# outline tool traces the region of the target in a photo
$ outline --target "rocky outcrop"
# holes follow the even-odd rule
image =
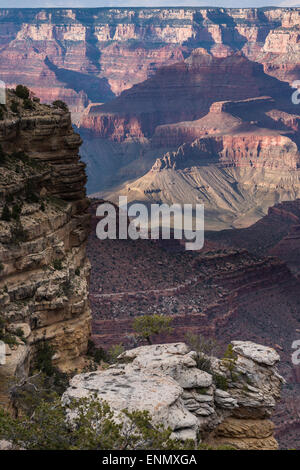
[[[157,126],[184,121],[194,121],[201,118],[207,114],[213,102],[229,100],[234,101],[258,97],[267,96],[282,100],[286,96],[286,102],[290,104],[291,89],[285,84],[265,74],[261,65],[250,61],[239,52],[225,57],[215,57],[202,48],[198,48],[183,62],[159,69],[153,77],[125,91],[117,98],[108,103],[90,108],[89,114],[84,116],[79,127],[90,129],[98,136],[120,142],[130,138],[152,137]]]
[[[151,139],[152,151],[163,154],[156,161],[150,170],[141,177],[126,184],[116,193],[106,193],[105,197],[115,201],[118,194],[126,195],[129,201],[151,201],[171,203],[205,203],[206,223],[208,229],[236,227],[247,227],[268,211],[271,196],[272,202],[295,199],[300,196],[299,171],[300,166],[299,139],[299,115],[281,109],[281,100],[264,96],[241,100],[213,102],[207,115],[197,120],[185,121],[157,126]],[[163,152],[163,148],[176,148],[179,144],[177,150]],[[223,224],[227,218],[228,225]]]
[[[210,367],[208,371],[201,370],[201,366],[197,367],[197,354],[189,349],[184,343],[175,343],[141,347],[127,351],[119,356],[119,362],[107,370],[77,375],[70,381],[70,386],[63,396],[63,401],[67,403],[74,398],[87,397],[96,393],[98,398],[106,400],[114,411],[119,412],[125,408],[132,410],[148,410],[156,423],[162,423],[172,429],[172,438],[201,440],[214,446],[229,445],[237,449],[277,449],[277,443],[273,436],[273,426],[269,419],[280,396],[280,390],[283,379],[277,372],[275,366],[280,357],[273,349],[250,342],[233,341],[233,359],[210,358]]]
[[[252,131],[248,128],[248,132],[239,132],[227,135],[199,139],[194,141],[192,145],[185,144],[175,152],[169,152],[161,158],[157,159],[151,171],[160,171],[164,169],[171,169],[184,170],[192,165],[199,166],[203,166],[209,164],[218,163],[220,166],[229,167],[263,168],[271,170],[277,170],[282,169],[286,171],[290,171],[297,170],[300,166],[300,156],[297,145],[288,137],[266,129],[259,132]]]
[[[244,100],[234,101],[226,101],[214,102],[210,107],[208,114],[198,120],[182,122],[158,126],[151,140],[151,144],[156,148],[165,147],[175,148],[185,143],[190,143],[196,139],[213,136],[227,136],[242,137],[253,140],[260,140],[264,147],[263,139],[271,136],[275,137],[279,135],[288,133],[290,138],[298,139],[297,131],[298,133],[300,116],[294,113],[284,111],[277,109],[275,100],[270,97],[257,97]],[[251,145],[249,149],[252,156]]]
[[[1,366],[1,374],[7,377],[7,381],[20,372],[25,375],[34,356],[35,347],[43,340],[49,341],[55,350],[54,363],[64,370],[79,367],[86,349],[90,328],[90,313],[87,295],[88,291],[89,265],[85,255],[85,246],[89,228],[88,201],[85,195],[85,175],[84,166],[77,153],[82,140],[72,129],[69,112],[58,108],[39,104],[37,100],[31,101],[31,110],[24,107],[24,102],[11,91],[7,95],[7,101],[0,127],[0,141],[2,152],[0,180],[0,200],[2,219],[0,223],[0,292],[1,314],[9,331],[19,331],[18,346],[7,346],[7,358],[6,365]],[[18,115],[10,110],[13,100],[18,105]],[[1,393],[5,394],[1,380]],[[11,215],[4,217],[5,210]],[[22,341],[26,337],[26,346]]]
[[[277,202],[293,200],[300,197],[299,146],[287,135],[265,129],[248,133],[207,136],[182,145],[175,151],[166,153],[156,160],[151,170],[139,178],[121,186],[118,192],[106,192],[105,197],[115,202],[121,194],[128,197],[128,201],[144,201],[154,203],[205,204],[205,225],[208,230],[248,227],[267,213],[270,206]]]

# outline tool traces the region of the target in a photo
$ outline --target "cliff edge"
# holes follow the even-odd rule
[[[0,126],[0,294],[2,338],[6,344],[5,364],[0,368],[0,401],[5,402],[7,398],[7,388],[15,376],[19,378],[27,374],[37,345],[43,340],[47,340],[55,350],[54,363],[64,371],[79,367],[86,349],[90,330],[90,311],[88,301],[88,280],[90,267],[85,255],[86,241],[89,229],[88,201],[85,194],[85,167],[78,154],[81,138],[73,131],[69,112],[63,104],[58,102],[57,106],[41,105],[38,99],[31,96],[27,98],[17,96],[15,90],[8,90],[5,105],[1,105]]]

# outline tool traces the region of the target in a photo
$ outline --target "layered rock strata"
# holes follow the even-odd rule
[[[299,8],[256,8],[236,9],[195,7],[191,8],[146,8],[48,9],[0,9],[0,66],[3,80],[11,86],[18,82],[28,85],[45,100],[64,99],[72,106],[72,111],[80,114],[89,101],[97,102],[108,99],[150,77],[159,67],[182,61],[195,47],[202,47],[219,57],[224,57],[233,51],[242,50],[249,58],[262,63],[267,73],[290,82],[299,77]]]
[[[216,57],[202,48],[196,48],[185,61],[159,69],[154,76],[124,92],[117,98],[100,106],[96,105],[91,107],[88,114],[83,117],[80,126],[91,130],[100,137],[122,142],[128,137],[138,139],[145,137],[150,138],[154,133],[157,126],[188,120],[193,121],[205,116],[213,102],[229,100],[233,101],[265,96],[270,96],[276,99],[285,100],[286,104],[291,102],[291,89],[285,84],[276,79],[265,74],[261,65],[249,60],[240,52],[223,57]]]
[[[0,381],[1,398],[5,397],[7,383],[11,381],[14,375],[21,376],[27,373],[34,356],[35,347],[43,340],[49,341],[55,352],[54,363],[63,369],[79,367],[86,349],[90,330],[90,313],[88,301],[89,264],[85,255],[86,240],[89,229],[88,201],[85,195],[85,177],[84,165],[80,160],[78,153],[81,140],[72,128],[69,112],[56,107],[41,105],[36,100],[31,103],[32,109],[25,109],[23,100],[17,97],[13,92],[9,92],[0,125],[0,141],[2,152],[0,179],[0,200],[2,219],[0,223],[0,293],[1,313],[7,328],[12,332],[19,331],[18,345],[6,345],[6,364],[1,367],[1,378],[7,377]],[[17,103],[18,113],[11,112],[12,101]]]
[[[125,408],[132,410],[148,410],[154,422],[171,428],[173,438],[200,440],[216,447],[226,444],[236,449],[277,449],[277,443],[273,435],[273,425],[269,419],[280,396],[280,388],[284,381],[276,370],[276,364],[279,360],[279,356],[273,349],[250,342],[233,341],[233,349],[234,360],[229,365],[228,360],[211,357],[209,372],[201,370],[201,366],[197,367],[197,354],[189,349],[184,343],[175,343],[141,347],[127,351],[119,356],[119,362],[105,371],[99,371],[75,376],[63,397],[65,404],[74,398],[87,397],[96,394],[99,399],[106,400],[115,412],[120,412]]]

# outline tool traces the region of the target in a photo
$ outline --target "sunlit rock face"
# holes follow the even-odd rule
[[[200,46],[218,56],[225,56],[233,51],[241,50],[250,58],[263,64],[266,72],[289,82],[299,75],[298,62],[298,42],[299,8],[278,9],[274,8],[262,9],[191,8],[115,9],[94,9],[34,9],[0,9],[0,61],[1,79],[10,85],[21,83],[28,85],[45,101],[63,99],[70,105],[76,121],[88,102],[103,102],[153,75],[159,67],[181,61],[194,49]]]
[[[148,410],[155,423],[162,423],[172,429],[172,437],[180,439],[200,439],[215,446],[226,444],[238,449],[277,449],[277,443],[273,436],[274,426],[269,420],[276,403],[279,399],[281,386],[284,381],[277,372],[275,365],[279,360],[279,356],[274,349],[250,342],[233,341],[234,361],[234,373],[229,371],[228,364],[224,359],[210,358],[211,369],[207,372],[196,366],[197,354],[189,349],[184,343],[176,343],[145,346],[127,351],[119,356],[119,362],[107,370],[83,374],[73,377],[67,390],[63,396],[63,400],[66,404],[75,398],[88,397],[96,394],[99,399],[106,400],[116,414],[126,408],[130,410]],[[220,389],[216,377],[221,377],[226,386]]]
[[[105,104],[91,106],[88,113],[84,114],[81,121],[80,128],[89,129],[97,136],[119,142],[124,141],[129,138],[140,139],[144,137],[151,138],[155,132],[157,126],[185,121],[193,121],[205,116],[214,102],[244,100],[259,97],[272,97],[277,101],[285,101],[290,105],[292,91],[288,85],[266,74],[261,64],[248,60],[240,51],[225,57],[216,57],[202,48],[198,48],[183,62],[161,68],[154,76],[130,89],[125,91],[117,98]],[[253,109],[253,102],[248,105]],[[255,108],[259,108],[259,100]]]

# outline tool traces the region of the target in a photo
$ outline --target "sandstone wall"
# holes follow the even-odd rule
[[[251,59],[262,63],[267,73],[290,82],[299,77],[299,8],[230,9],[222,8],[159,8],[147,9],[137,8],[116,9],[93,9],[17,9],[0,9],[0,55],[1,79],[11,86],[21,82],[29,86],[44,100],[51,101],[56,98],[65,99],[72,107],[72,111],[80,114],[89,101],[97,102],[109,99],[134,85],[147,79],[160,67],[181,61],[196,47],[201,46],[219,56],[225,56],[233,51],[241,50]]]
[[[1,373],[9,382],[13,375],[26,375],[36,345],[43,339],[49,340],[55,351],[54,362],[63,369],[80,367],[87,345],[90,329],[90,312],[88,300],[89,264],[85,255],[86,238],[89,231],[89,217],[86,212],[88,204],[85,194],[85,170],[78,154],[81,139],[72,129],[69,112],[34,102],[32,110],[26,110],[21,100],[9,91],[4,117],[0,124],[0,143],[6,156],[0,168],[0,215],[5,204],[13,214],[14,207],[19,206],[21,212],[19,216],[8,221],[0,220],[0,297],[1,311],[11,331],[21,328],[26,338],[26,344],[19,338],[19,346],[7,347],[7,364],[1,367]],[[18,115],[9,110],[13,99],[18,103]],[[0,396],[6,393],[4,381],[0,380]],[[21,152],[28,154],[28,160]]]

